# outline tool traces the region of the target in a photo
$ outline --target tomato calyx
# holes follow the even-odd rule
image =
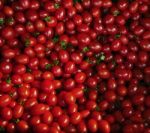
[[[24,105],[25,103],[26,102],[21,100],[18,102],[20,105]]]
[[[54,66],[58,65],[60,63],[59,60],[54,60],[53,62]]]
[[[55,66],[59,65],[60,61],[58,60],[54,60],[51,64],[47,64],[45,65],[45,69],[48,70],[54,66]]]
[[[59,9],[60,7],[61,6],[57,3],[54,4],[55,9]]]
[[[16,124],[20,122],[20,119],[13,119],[11,120],[13,123],[17,123]]]
[[[96,57],[96,60],[97,64],[98,64],[105,60],[105,56],[104,53],[100,53],[100,55]]]
[[[89,47],[84,47],[82,51],[85,53],[89,51],[90,50]]]
[[[116,33],[115,38],[120,38],[121,34],[117,34]]]
[[[113,14],[115,16],[117,16],[121,13],[118,11],[114,11]]]
[[[5,21],[3,18],[0,18],[0,25],[4,25]]]
[[[14,18],[10,17],[6,19],[6,23],[9,24],[10,24],[14,22]]]
[[[32,71],[28,66],[26,69],[26,72],[31,73]]]
[[[100,111],[100,107],[98,106],[96,106],[95,111]]]
[[[43,20],[47,22],[50,22],[51,21],[51,17],[50,16],[46,16]]]
[[[48,70],[54,65],[50,64],[46,64],[45,67],[46,70]]]
[[[26,38],[28,39],[25,39],[25,45],[27,48],[30,44],[30,39]]]
[[[6,80],[6,83],[11,84],[11,78],[9,76]]]
[[[40,32],[34,32],[33,35],[35,37],[39,36],[40,34]]]
[[[60,43],[61,45],[61,47],[64,51],[67,47],[67,43],[65,41],[61,41]]]
[[[55,35],[53,39],[53,42],[56,43],[59,41],[59,36],[57,35]]]
[[[83,2],[81,1],[83,0],[73,0],[74,4],[79,3]]]
[[[1,126],[0,127],[0,132],[4,133],[5,132],[5,128]]]

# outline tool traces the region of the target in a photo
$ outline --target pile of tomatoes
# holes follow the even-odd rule
[[[150,133],[150,0],[0,0],[0,132],[15,133],[71,133]]]

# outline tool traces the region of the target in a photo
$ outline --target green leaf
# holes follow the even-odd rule
[[[30,39],[26,39],[25,41],[25,45],[27,48],[30,44]]]
[[[54,4],[55,9],[57,9],[61,6],[57,3]]]
[[[49,51],[50,49],[49,48],[45,48],[45,51]]]
[[[18,119],[16,119],[15,123],[17,123],[21,120]]]
[[[105,57],[103,53],[100,57],[100,60],[103,61],[105,60]]]
[[[61,48],[65,50],[67,47],[67,43],[65,41],[61,41],[60,44],[61,44]]]
[[[44,21],[49,22],[51,21],[51,17],[50,16],[46,16],[44,19]]]
[[[0,18],[0,25],[3,25],[4,23],[4,19],[2,18]]]
[[[1,133],[5,132],[5,128],[1,126],[0,127],[0,131]]]
[[[88,52],[89,50],[89,48],[88,47],[84,47],[83,50],[83,52]]]
[[[19,101],[20,106],[21,105],[24,105],[25,103],[25,101],[21,101],[23,100]]]
[[[83,1],[81,0],[73,0],[74,4],[77,3],[81,3]]]
[[[117,16],[121,13],[118,11],[114,11],[113,14],[115,16]]]
[[[130,17],[127,21],[126,19],[126,25],[125,23],[126,27],[128,27],[129,28],[132,21],[132,19]]]
[[[96,39],[98,39],[96,40],[103,43],[107,40],[107,36],[105,35],[98,35]]]
[[[117,3],[119,1],[117,0],[112,0],[113,3]]]
[[[102,52],[100,55],[100,56],[97,57],[97,62],[98,64],[103,61],[105,60],[105,56]]]
[[[83,91],[86,98],[87,97],[88,97],[89,90],[86,86]]]
[[[33,24],[29,21],[27,23],[27,25],[31,26],[29,25]]]
[[[45,67],[46,70],[50,69],[52,66],[52,64],[46,64]]]
[[[13,124],[14,123],[17,123],[21,120],[17,119],[12,119]]]
[[[114,104],[114,105],[116,109],[120,109],[121,107],[121,102],[118,100],[116,100]]]
[[[59,41],[59,36],[57,35],[53,38],[53,42],[56,43]]]
[[[88,57],[84,60],[87,62],[91,64],[91,61],[89,57]]]
[[[100,95],[97,99],[97,101],[98,103],[104,100],[105,99],[101,96]]]
[[[40,6],[43,7],[44,7],[44,3],[40,2]]]
[[[147,82],[143,80],[142,80],[138,83],[143,86],[148,86],[149,87],[150,86],[150,82]]]
[[[20,88],[21,87],[20,83],[19,85],[14,85],[15,88]]]
[[[135,0],[129,0],[129,3],[133,2]]]
[[[6,78],[6,83],[10,84],[11,82],[11,78],[9,76],[7,80]]]
[[[11,24],[13,21],[14,23],[14,18],[11,17],[6,19],[6,23]]]
[[[34,31],[33,36],[36,37],[41,34],[40,33],[40,32],[35,32]]]
[[[90,90],[86,87],[86,89],[85,87],[83,91],[85,92],[85,93],[89,91]]]
[[[59,94],[61,91],[61,89],[55,89],[56,94]]]
[[[99,106],[96,106],[95,110],[97,111],[101,111],[100,110]]]
[[[31,69],[27,67],[26,70],[26,72],[31,73],[33,71]]]
[[[70,43],[68,43],[67,46],[69,48],[73,48],[73,45]]]
[[[113,65],[116,65],[116,61],[114,60],[112,61]]]
[[[53,63],[54,65],[58,65],[59,64],[59,60],[54,60]]]
[[[8,94],[10,95],[8,96],[13,97],[13,93],[12,92]]]
[[[117,34],[116,33],[115,38],[120,38],[121,34]]]

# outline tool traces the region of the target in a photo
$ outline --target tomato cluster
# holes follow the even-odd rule
[[[16,133],[14,132],[25,133],[29,132],[36,133],[128,133],[150,133],[150,0],[0,0],[0,132]]]

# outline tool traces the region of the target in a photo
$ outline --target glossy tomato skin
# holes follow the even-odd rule
[[[0,65],[0,70],[5,74],[9,74],[12,70],[12,64],[8,62],[1,62]]]
[[[30,118],[29,122],[31,126],[34,126],[40,123],[41,121],[40,116],[34,116]]]
[[[12,86],[12,84],[10,83],[8,83],[5,81],[0,84],[1,85],[0,90],[2,92],[9,92],[11,90]]]
[[[16,119],[21,117],[23,114],[24,110],[23,106],[22,106],[18,104],[14,107],[13,112],[13,118],[17,118]]]
[[[36,104],[33,106],[32,107],[30,110],[31,110],[31,114],[34,115],[39,115],[43,114],[46,110],[46,108],[44,104]]]
[[[16,126],[17,130],[17,131],[22,132],[27,132],[29,130],[29,126],[26,121],[21,120],[21,121],[18,122]]]
[[[103,133],[109,133],[110,131],[110,126],[108,122],[104,120],[100,120],[102,121],[99,121],[98,126],[99,124],[99,131],[101,131]]]
[[[65,93],[64,96],[64,100],[66,104],[76,103],[75,102],[75,98],[72,93]]]
[[[78,112],[72,113],[72,116],[70,118],[70,122],[73,124],[77,124],[81,121],[82,117],[80,113]]]
[[[96,121],[100,121],[102,118],[102,117],[101,113],[97,111],[93,111],[92,114],[92,118],[96,120]]]
[[[48,131],[48,125],[43,123],[38,123],[40,124],[35,125],[34,130],[34,132],[41,133],[47,133]]]
[[[6,127],[6,131],[9,133],[14,133],[16,130],[15,124],[13,123],[8,123]]]
[[[4,120],[8,120],[12,119],[12,112],[11,108],[7,107],[4,107],[1,111],[1,116]]]
[[[1,95],[0,98],[0,107],[5,107],[10,104],[11,100],[11,97],[9,95],[5,94],[3,95]]]
[[[52,123],[53,119],[52,113],[48,111],[44,113],[41,119],[42,119],[43,123],[48,124],[48,125]]]
[[[80,132],[87,132],[87,130],[88,130],[86,125],[84,121],[81,121],[77,126],[77,130]]]
[[[37,105],[37,100],[34,98],[29,98],[24,104],[24,108],[28,110],[29,109],[35,105],[36,103]]]
[[[19,89],[17,90],[20,97],[25,98],[27,98],[29,95],[29,89],[26,87],[19,87],[21,88],[17,88]]]
[[[75,88],[72,90],[72,94],[76,97],[74,98],[81,98],[83,95],[83,89],[81,88]]]
[[[65,72],[69,74],[74,72],[75,68],[75,66],[74,62],[70,61],[68,62],[67,62],[64,69],[65,69]]]
[[[38,90],[35,88],[30,88],[30,92],[29,97],[32,98],[37,98],[38,94]]]
[[[83,83],[85,81],[86,77],[85,73],[81,72],[80,72],[76,74],[75,77],[75,81],[78,83]]]
[[[80,33],[78,36],[79,42],[83,45],[89,45],[91,40],[90,36],[84,33]]]
[[[68,126],[69,122],[69,117],[66,115],[61,115],[60,117],[59,115],[58,122],[59,123],[61,127],[65,127]]]
[[[49,132],[54,133],[59,133],[59,129],[58,131],[57,128],[53,127],[50,127]]]
[[[97,132],[98,128],[98,124],[97,123],[94,119],[90,119],[88,122],[88,125],[87,123],[89,131],[93,132]]]
[[[14,29],[11,27],[5,27],[3,30],[2,35],[4,38],[8,40],[14,38],[15,33],[14,35]]]
[[[41,87],[42,91],[47,93],[51,92],[54,88],[53,82],[49,80],[45,80],[41,83]]]
[[[47,96],[46,101],[49,106],[55,106],[57,103],[57,99],[56,95],[52,94],[51,94]]]
[[[149,53],[150,49],[150,14],[149,16],[150,7],[149,0],[93,0],[17,0],[0,0],[0,79],[0,132],[16,133],[14,132],[25,133],[31,132],[36,133],[102,133],[116,133],[120,132],[127,133],[149,133],[150,109],[149,85],[150,81]]]
[[[76,112],[77,112],[77,105],[73,103],[69,105],[68,108],[67,112],[70,114],[72,114]]]
[[[61,108],[59,107],[61,106],[56,106],[52,109],[52,113],[53,117],[56,117],[57,118],[62,115],[63,112]]]

